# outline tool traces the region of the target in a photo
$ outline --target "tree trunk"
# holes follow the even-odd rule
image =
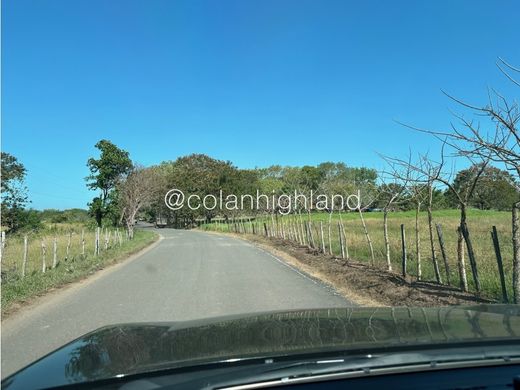
[[[332,230],[331,228],[332,212],[329,213],[328,230],[328,238],[329,254],[332,256],[334,256],[332,246]]]
[[[375,257],[373,247],[373,245],[369,234],[367,228],[361,209],[359,209],[359,214],[363,227],[364,231],[369,247],[371,258],[371,265],[373,266],[375,261]]]
[[[438,264],[435,251],[435,246],[434,241],[435,239],[433,229],[433,221],[431,205],[430,203],[427,208],[428,218],[428,224],[430,244],[431,251],[432,261],[434,268],[435,275],[437,283],[442,283],[442,279],[440,273]]]
[[[392,270],[391,258],[390,253],[390,246],[388,232],[388,211],[386,207],[385,206],[384,213],[384,221],[383,219],[384,231],[385,251],[386,255],[387,269],[390,273]]]
[[[446,281],[448,286],[451,286],[450,275],[450,270],[448,258],[447,253],[445,246],[442,230],[442,228],[440,224],[436,224],[436,228],[439,241],[440,248],[444,263],[446,275]]]
[[[320,233],[321,245],[322,253],[325,254],[326,254],[326,250],[324,236],[323,223],[324,222],[320,221]]]
[[[466,243],[467,252],[471,267],[473,277],[476,289],[479,294],[481,288],[475,256],[471,240],[469,231],[466,220],[467,219],[466,210],[466,205],[463,203],[461,203],[461,216],[460,225],[463,236]]]
[[[407,272],[407,253],[406,244],[405,225],[403,224],[402,223],[400,227],[401,231],[401,235],[402,251],[402,276],[406,278]]]
[[[347,239],[345,229],[345,227],[342,220],[341,213],[339,213],[339,218],[341,227],[341,231],[343,239],[343,241],[345,252],[346,259],[349,260],[349,253]]]
[[[420,237],[419,220],[419,216],[421,204],[422,203],[418,202],[417,205],[415,212],[415,240],[416,248],[417,270],[417,280],[421,280],[422,276],[421,259],[421,251],[420,253],[421,245]]]
[[[468,286],[466,272],[465,268],[464,251],[464,241],[460,225],[457,230],[458,235],[457,248],[457,258],[460,282],[460,287],[464,292],[468,291]]]
[[[342,233],[341,223],[339,221],[338,223],[338,232],[340,247],[342,259],[345,259],[345,253],[343,240]]]
[[[127,224],[128,236],[130,240],[132,240],[134,236],[134,228],[133,224],[129,223]]]
[[[513,205],[512,214],[512,231],[513,253],[513,287],[514,301],[516,304],[520,303],[520,223],[519,214],[520,202],[518,202]]]

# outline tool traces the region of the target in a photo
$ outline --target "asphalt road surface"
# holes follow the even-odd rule
[[[45,298],[35,306],[21,311],[2,322],[2,378],[81,335],[105,325],[134,322],[180,321],[225,315],[289,309],[343,307],[353,305],[327,286],[314,280],[261,249],[241,240],[203,232],[166,229],[160,229],[162,239],[151,249],[139,256],[103,271],[87,280]]]

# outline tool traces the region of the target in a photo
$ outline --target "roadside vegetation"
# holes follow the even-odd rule
[[[7,239],[3,252],[2,275],[2,314],[6,314],[15,306],[23,303],[50,290],[81,279],[109,265],[117,262],[142,249],[147,246],[159,237],[153,231],[137,230],[132,241],[123,236],[121,242],[116,239],[113,231],[111,240],[105,248],[105,242],[101,242],[99,254],[95,254],[95,231],[82,229],[72,226],[64,233],[65,229],[62,225],[62,230],[53,234],[46,232],[12,236]],[[24,240],[27,236],[26,275],[22,276],[22,271],[24,255]],[[45,264],[43,262],[42,243],[46,245]],[[54,265],[54,244],[56,238],[56,262]],[[83,251],[83,239],[86,246]]]
[[[23,164],[16,157],[5,152],[1,153],[2,177],[2,224],[0,240],[0,252],[2,291],[2,314],[10,313],[12,308],[52,289],[83,278],[142,249],[157,239],[158,235],[150,231],[138,230],[134,233],[134,227],[140,207],[146,207],[145,203],[128,183],[135,181],[133,177],[140,177],[140,170],[134,166],[127,152],[120,149],[109,141],[102,140],[95,145],[100,152],[99,159],[91,158],[86,162],[92,173],[86,178],[88,188],[100,192],[89,204],[89,210],[80,209],[58,210],[54,209],[36,210],[29,208],[30,200],[24,183],[27,172]],[[130,210],[124,199],[130,199],[138,204]],[[147,190],[153,195],[152,186],[148,185]]]

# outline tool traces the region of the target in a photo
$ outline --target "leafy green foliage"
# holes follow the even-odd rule
[[[105,216],[110,216],[112,221],[117,220],[115,216],[118,212],[115,200],[118,197],[111,194],[120,180],[132,170],[133,165],[128,152],[121,149],[108,140],[101,140],[94,146],[100,151],[100,155],[99,159],[89,158],[87,165],[91,173],[86,179],[88,188],[94,190],[99,190],[101,195],[93,199],[89,206],[90,213],[96,220],[98,226],[102,226],[102,221]]]
[[[2,224],[6,226],[10,232],[14,232],[22,227],[24,223],[24,208],[28,202],[27,189],[24,184],[26,170],[23,164],[18,161],[16,157],[6,152],[1,152],[1,172],[2,176],[1,185],[1,204]]]
[[[510,210],[513,203],[518,201],[520,195],[516,187],[514,179],[509,172],[497,168],[492,166],[487,166],[476,184],[474,192],[469,200],[469,206],[484,210]],[[475,165],[467,169],[459,171],[456,176],[453,183],[454,188],[459,192],[463,194],[469,191],[472,182],[480,165]],[[457,201],[451,191],[446,191],[446,199],[450,207],[457,207]]]

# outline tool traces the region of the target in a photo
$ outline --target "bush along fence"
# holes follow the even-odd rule
[[[127,230],[102,228],[97,228],[93,230],[70,231],[66,234],[46,235],[41,236],[35,233],[7,238],[2,231],[0,247],[0,260],[2,268],[2,281],[8,281],[11,277],[23,278],[32,273],[40,272],[45,273],[56,268],[60,263],[84,259],[88,256],[100,256],[103,252],[115,247],[121,247],[129,239]]]
[[[376,252],[380,256],[387,271],[393,272],[391,257],[399,264],[399,273],[408,281],[427,281],[473,293],[478,296],[494,297],[499,301],[506,303],[520,303],[520,297],[514,293],[515,278],[510,277],[514,272],[510,250],[507,254],[508,262],[504,261],[497,226],[491,226],[486,239],[490,249],[482,249],[488,256],[482,256],[482,262],[477,261],[477,255],[471,243],[467,225],[450,230],[451,246],[446,241],[443,225],[439,223],[432,225],[432,229],[428,232],[428,258],[421,254],[422,248],[417,220],[411,227],[411,235],[404,224],[399,224],[394,234],[395,242],[391,242],[386,224],[383,228],[384,243],[378,253],[365,219],[361,216],[362,228],[353,233],[341,217],[333,219],[329,216],[326,221],[319,221],[309,215],[294,214],[286,216],[271,216],[256,218],[214,219],[211,223],[202,225],[202,229],[241,234],[261,235],[270,238],[286,240],[303,247],[316,254],[322,254],[344,260],[346,265],[351,258],[352,248],[363,256],[353,255],[356,260],[367,260],[371,266],[376,266],[377,259]],[[483,237],[478,236],[477,245],[483,247]],[[371,220],[371,222],[381,222],[381,220]],[[360,251],[362,244],[366,249]]]

